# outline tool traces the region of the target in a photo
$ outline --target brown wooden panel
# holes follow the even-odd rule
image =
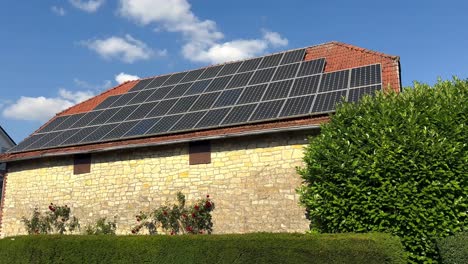
[[[81,174],[88,173],[90,172],[91,162],[91,155],[89,154],[80,154],[74,156],[74,174]]]
[[[197,142],[190,142],[189,145],[189,163],[190,165],[203,164],[207,164],[211,163],[211,145],[209,141],[201,141]]]

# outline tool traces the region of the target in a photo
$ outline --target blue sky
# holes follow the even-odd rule
[[[367,1],[269,1],[171,0],[100,0],[24,1],[4,0],[0,13],[0,76],[1,80],[0,109],[0,125],[18,142],[25,138],[55,113],[134,76],[144,77],[199,67],[228,60],[260,55],[277,51],[308,46],[335,40],[401,57],[403,86],[409,86],[415,80],[432,84],[440,77],[446,79],[456,74],[461,78],[468,78],[468,18],[466,14],[468,3],[464,1]]]

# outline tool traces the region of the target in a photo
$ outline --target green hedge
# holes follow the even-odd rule
[[[166,263],[321,263],[367,263],[406,263],[403,247],[398,238],[385,234],[322,234],[318,235],[304,234],[266,234],[261,233],[241,235],[159,236],[52,236],[26,236],[7,238],[0,240],[0,263]]]
[[[438,240],[437,244],[441,258],[443,264],[463,264],[468,263],[468,232],[463,232],[465,233],[460,233],[454,236],[447,237],[442,239]]]

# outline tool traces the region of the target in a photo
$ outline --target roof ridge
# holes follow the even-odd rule
[[[399,56],[391,55],[384,53],[375,51],[370,49],[364,48],[359,47],[354,45],[342,42],[336,41],[330,41],[330,42],[317,45],[311,47],[313,47],[328,44],[332,44],[342,46],[347,48],[350,49],[367,53],[380,56],[389,58],[397,60],[401,59],[400,58]]]

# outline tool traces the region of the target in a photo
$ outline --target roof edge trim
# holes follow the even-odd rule
[[[159,142],[155,142],[149,143],[114,146],[93,150],[85,150],[62,152],[47,153],[41,155],[26,157],[9,159],[5,160],[0,160],[2,162],[11,162],[28,160],[52,157],[73,155],[78,154],[87,154],[107,152],[111,151],[128,149],[148,147],[168,145],[176,144],[185,143],[193,141],[212,140],[258,135],[274,133],[308,130],[313,129],[319,129],[321,125],[306,125],[302,126],[295,126],[283,128],[262,129],[250,131],[246,131],[228,134],[217,135],[213,136],[205,136],[180,139]]]

